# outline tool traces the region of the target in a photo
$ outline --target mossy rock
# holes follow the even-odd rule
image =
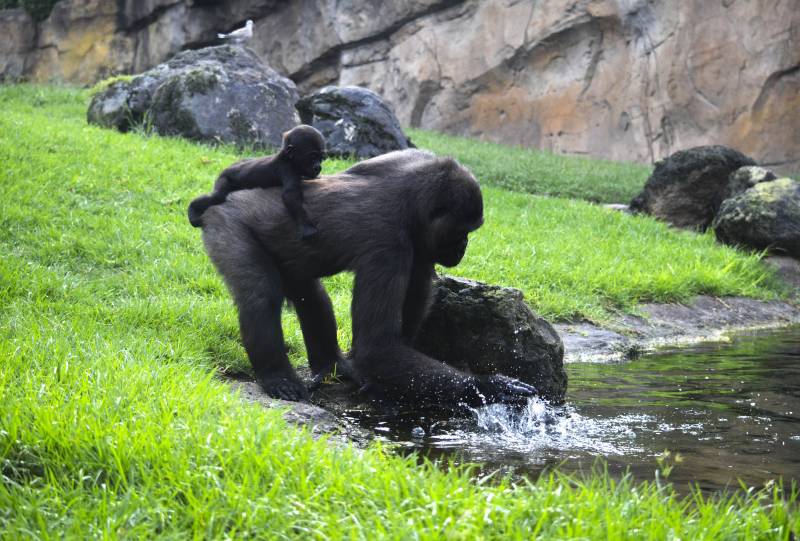
[[[731,245],[786,254],[800,259],[800,183],[788,178],[781,178],[773,181],[758,183],[743,193],[723,202],[712,226],[719,241]]]
[[[299,118],[294,106],[299,97],[293,82],[281,76],[260,61],[253,51],[237,46],[226,45],[196,50],[183,51],[165,63],[127,81],[115,81],[107,88],[94,95],[87,116],[88,122],[125,131],[141,124],[161,135],[177,136],[208,142],[232,143],[242,146],[271,148],[280,147],[282,133],[299,124]]]
[[[98,83],[92,92],[92,98],[87,113],[87,123],[109,128],[114,128],[123,132],[128,131],[137,121],[128,104],[131,84],[130,80],[115,80],[111,81]]]
[[[647,181],[641,193],[630,202],[631,212],[648,214],[665,221],[676,227],[704,231],[711,223],[722,201],[731,195],[729,189],[730,175],[742,167],[756,165],[753,160],[734,149],[718,145],[697,147],[677,152],[656,164],[653,173]]]
[[[431,307],[415,342],[416,347],[428,355],[466,372],[481,375],[500,374],[510,376],[535,386],[542,397],[556,403],[563,402],[567,387],[567,376],[563,365],[564,346],[557,332],[548,322],[534,314],[524,301],[522,293],[518,290],[455,277],[440,277],[434,282]]]

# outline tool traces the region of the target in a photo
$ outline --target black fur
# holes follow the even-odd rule
[[[286,132],[283,137],[283,144],[280,152],[274,155],[260,158],[243,160],[225,169],[217,179],[212,193],[198,197],[191,202],[188,209],[189,222],[195,227],[201,227],[203,214],[210,207],[225,202],[229,193],[239,190],[283,186],[282,199],[292,218],[299,228],[301,238],[309,238],[317,233],[316,227],[309,219],[303,208],[302,181],[318,177],[321,167],[321,163],[325,156],[325,140],[317,130],[307,125],[300,125]]]
[[[465,374],[410,347],[428,309],[434,264],[457,265],[465,253],[468,235],[484,222],[481,190],[471,174],[451,158],[439,158],[425,151],[407,149],[362,162],[341,174],[304,182],[305,208],[320,228],[316,242],[305,244],[289,233],[294,225],[275,190],[257,190],[232,193],[225,204],[210,208],[203,220],[203,238],[208,254],[224,278],[238,306],[242,338],[251,363],[266,393],[292,401],[307,398],[307,391],[288,362],[279,319],[284,297],[296,305],[313,375],[320,377],[331,372],[337,363],[342,367],[343,357],[336,340],[336,326],[331,303],[318,278],[349,270],[356,272],[352,304],[353,346],[351,353],[357,378],[372,397],[397,403],[451,407],[496,402],[521,402],[536,391],[532,387],[505,376],[481,376]]]

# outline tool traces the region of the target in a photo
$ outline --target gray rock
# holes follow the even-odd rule
[[[724,201],[713,223],[714,230],[718,240],[723,243],[761,250],[768,249],[773,252],[783,253],[800,259],[800,183],[788,178],[782,178],[768,182],[761,182],[739,195]]]
[[[800,308],[790,302],[778,301],[766,301],[736,297],[715,297],[700,295],[686,303],[676,304],[646,303],[637,308],[638,315],[620,314],[605,324],[605,328],[586,322],[559,323],[555,326],[564,342],[566,362],[614,362],[629,359],[657,348],[691,345],[709,341],[719,341],[728,333],[766,328],[785,327],[800,323]],[[793,274],[797,277],[798,266],[787,264],[788,257],[779,261],[786,271],[779,274]]]
[[[140,123],[142,116],[133,113],[129,104],[132,86],[128,81],[117,81],[108,86],[105,90],[94,96],[90,103],[87,113],[87,122],[108,128],[113,128],[125,132],[132,128],[137,123],[136,116]]]
[[[564,347],[556,331],[549,323],[535,315],[526,304],[520,291],[459,278],[441,277],[435,283],[432,306],[415,343],[422,352],[462,370],[476,374],[501,374],[511,376],[535,386],[544,398],[557,403],[563,402],[567,386],[567,377],[563,365]]]
[[[325,136],[328,154],[340,156],[354,156],[361,159],[377,156],[391,151],[409,148],[409,140],[404,134],[391,107],[387,104],[375,93],[365,88],[352,86],[338,87],[329,86],[300,100],[296,105],[303,123],[312,125]]]
[[[252,50],[231,45],[220,46],[181,52],[170,60],[129,81],[118,81],[93,97],[86,118],[91,123],[125,131],[144,123],[162,135],[180,136],[195,140],[267,147],[280,147],[282,133],[298,124],[299,118],[294,106],[299,96],[293,83],[262,63]]]
[[[726,191],[723,196],[723,200],[737,195],[751,188],[761,182],[766,182],[778,179],[772,171],[765,168],[756,166],[746,166],[740,168],[732,173],[729,179]]]
[[[673,226],[704,231],[711,223],[725,196],[729,194],[729,180],[732,173],[742,167],[756,164],[752,159],[731,148],[720,146],[701,146],[677,152],[665,159],[656,163],[655,168],[640,194],[631,201],[630,208],[633,212],[645,213],[668,222]]]
[[[0,81],[16,81],[24,78],[26,74],[25,65],[26,59],[31,57],[36,44],[36,23],[28,13],[22,8],[0,10],[0,33],[4,36],[0,43]]]

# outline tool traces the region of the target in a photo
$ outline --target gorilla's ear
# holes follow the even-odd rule
[[[287,130],[287,131],[282,133],[282,145],[281,152],[285,154],[290,157],[293,151],[292,146],[289,142],[289,135],[291,130]]]

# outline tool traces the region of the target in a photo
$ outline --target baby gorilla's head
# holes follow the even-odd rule
[[[283,134],[283,146],[281,151],[292,163],[304,179],[315,179],[321,171],[321,164],[325,157],[325,139],[319,131],[308,125],[299,125]]]

